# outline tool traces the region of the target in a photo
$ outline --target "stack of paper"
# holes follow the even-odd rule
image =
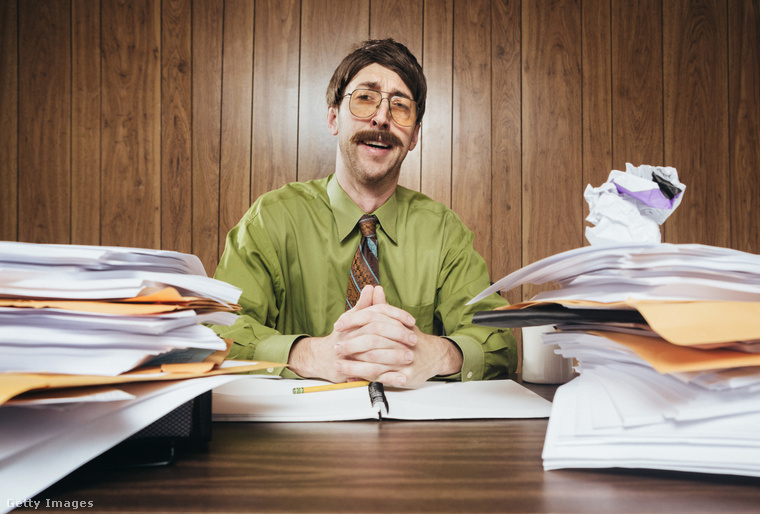
[[[105,375],[114,376],[144,364],[202,361],[215,352],[226,350],[226,345],[205,323],[226,325],[234,322],[240,290],[230,285],[207,277],[198,257],[175,252],[128,248],[36,244],[0,242],[0,372],[21,372]]]
[[[539,294],[532,301],[514,305],[503,311],[480,313],[473,320],[500,326],[555,325],[558,331],[543,335],[544,343],[559,346],[558,354],[578,360],[579,377],[560,387],[555,395],[543,452],[544,468],[593,467],[645,468],[760,476],[760,349],[760,256],[706,245],[598,245],[570,251],[539,261],[498,281],[491,290],[556,281],[561,288]]]
[[[224,361],[229,345],[202,323],[227,324],[234,322],[240,290],[206,276],[198,257],[174,252],[138,249],[0,242],[0,427],[0,495],[5,499],[0,512],[12,509],[89,460],[112,447],[180,405],[213,388],[239,378],[230,374],[278,366],[283,364]]]

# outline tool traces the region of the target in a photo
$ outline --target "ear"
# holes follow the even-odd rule
[[[409,149],[410,153],[416,146],[418,142],[421,125],[419,122],[415,127],[410,145]]]
[[[335,106],[328,107],[327,116],[326,120],[328,129],[332,135],[338,135],[338,111]]]

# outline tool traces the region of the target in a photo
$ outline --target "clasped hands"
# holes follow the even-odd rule
[[[419,329],[414,318],[406,311],[388,304],[382,286],[365,286],[355,306],[341,315],[335,323],[333,332],[327,336],[301,338],[291,349],[289,364],[292,371],[305,378],[320,378],[335,382],[366,380],[397,386],[413,387],[437,375],[448,375],[461,371],[462,356],[455,344],[444,338],[423,333]]]

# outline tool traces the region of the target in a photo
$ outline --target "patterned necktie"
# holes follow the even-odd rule
[[[367,285],[379,285],[378,250],[376,232],[377,218],[373,215],[363,215],[359,221],[359,226],[361,231],[362,237],[352,262],[348,284],[346,300],[346,310],[351,309],[359,299],[362,288]]]

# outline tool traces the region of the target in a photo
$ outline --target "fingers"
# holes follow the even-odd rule
[[[362,352],[350,353],[343,352],[342,345],[336,345],[337,356],[343,360],[359,360],[365,362],[397,367],[411,364],[414,359],[414,354],[411,349],[397,346],[387,348],[377,347]]]
[[[394,386],[403,386],[407,384],[408,380],[406,375],[402,372],[391,369],[383,365],[361,361],[340,360],[335,363],[336,369],[340,374],[349,376],[362,377],[362,379]]]
[[[407,373],[413,369],[415,354],[412,349],[393,341],[375,336],[364,336],[337,344],[335,348],[339,358],[334,363],[336,371],[341,375],[356,377],[366,380],[381,382],[389,385],[402,386],[408,383]]]
[[[387,348],[394,344],[412,348],[417,343],[418,337],[415,331],[399,324],[384,322],[373,322],[350,330],[333,332],[337,337],[333,338],[335,344],[341,346],[341,351],[345,354],[360,353],[375,348]]]
[[[375,304],[359,310],[355,309],[348,311],[340,316],[334,325],[334,330],[339,331],[344,331],[358,328],[373,323],[387,323],[391,324],[402,325],[410,329],[415,326],[416,321],[413,316],[401,309],[387,304]]]
[[[335,343],[334,350],[337,358],[334,362],[335,372],[341,376],[380,382],[389,385],[401,386],[410,382],[405,371],[411,370],[415,357],[414,347],[417,343],[416,320],[406,311],[388,304],[383,288],[379,286],[365,286],[354,308],[342,314],[335,323],[331,338]]]
[[[414,326],[417,321],[409,314],[403,310],[388,304],[382,286],[377,286],[367,285],[362,290],[359,299],[354,307],[340,316],[334,325],[334,329],[338,331],[350,330],[369,323],[382,321],[391,322],[398,322],[410,328]]]

